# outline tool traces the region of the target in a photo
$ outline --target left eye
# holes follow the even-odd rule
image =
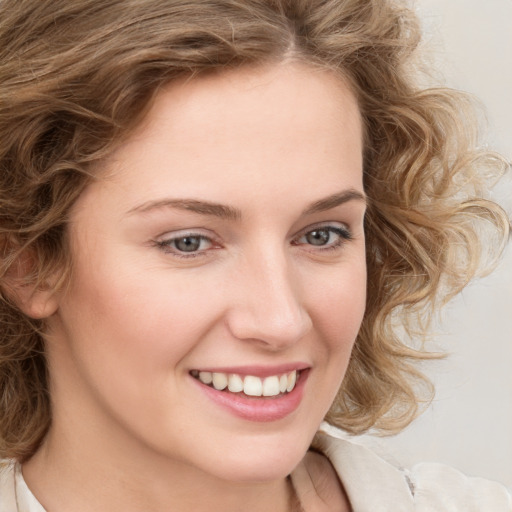
[[[305,233],[298,239],[296,243],[320,247],[336,247],[342,244],[343,242],[351,239],[350,232],[346,229],[333,226],[328,226],[324,227],[320,227],[309,231]]]

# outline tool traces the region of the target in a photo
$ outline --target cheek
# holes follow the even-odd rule
[[[139,402],[146,404],[148,395],[156,389],[181,389],[183,379],[175,379],[189,370],[185,363],[189,355],[200,345],[219,318],[220,301],[215,300],[219,288],[203,278],[194,280],[187,274],[178,275],[158,268],[141,268],[132,263],[126,264],[118,257],[116,266],[108,265],[105,257],[102,266],[97,265],[95,273],[82,266],[78,273],[62,312],[62,318],[66,330],[64,338],[70,351],[69,355],[86,381],[109,401],[125,408]]]
[[[364,264],[350,266],[350,270],[325,281],[321,291],[315,294],[312,310],[314,317],[314,323],[322,334],[328,345],[330,351],[349,353],[359,330],[364,314],[366,303],[366,268]]]
[[[312,375],[315,392],[314,401],[311,405],[311,418],[324,418],[328,412],[340,388],[350,360],[350,356],[364,315],[366,300],[366,270],[364,265],[351,266],[351,271],[340,273],[326,282],[322,288],[322,293],[316,293],[313,299],[313,305],[310,309],[316,332],[314,351],[316,355],[316,364],[320,371]]]
[[[175,379],[180,373],[180,363],[200,342],[215,315],[212,311],[214,301],[198,296],[197,290],[175,280],[169,283],[149,272],[124,272],[122,266],[118,265],[115,273],[101,272],[99,267],[95,272],[77,272],[59,313],[61,333],[57,358],[59,379],[66,375],[66,387],[74,386],[76,396],[82,396],[84,389],[92,390],[94,396],[118,417],[126,417],[127,411],[142,410],[140,424],[149,429],[157,416],[166,414],[166,404],[179,400],[179,393],[170,398],[171,390],[180,391],[184,379]]]

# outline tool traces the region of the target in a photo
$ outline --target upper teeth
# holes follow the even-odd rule
[[[241,392],[249,396],[275,396],[281,393],[289,392],[294,389],[297,379],[297,371],[295,370],[289,373],[261,378],[250,375],[244,377],[237,374],[230,374],[218,372],[198,371],[191,372],[193,376],[197,378],[203,383],[207,385],[211,385],[218,390],[223,390],[227,388],[230,392],[236,393]]]

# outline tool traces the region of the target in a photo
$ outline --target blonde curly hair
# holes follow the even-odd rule
[[[431,356],[420,348],[403,342],[402,329],[420,341],[427,333],[430,316],[441,296],[446,299],[459,291],[478,270],[480,226],[493,229],[497,255],[506,241],[508,221],[498,206],[482,197],[484,178],[503,171],[505,163],[497,156],[478,149],[474,132],[460,116],[472,107],[466,96],[448,89],[419,87],[413,59],[420,39],[417,19],[405,4],[388,0],[195,0],[1,0],[0,23],[0,456],[27,460],[38,447],[52,422],[48,371],[45,360],[44,321],[30,319],[17,307],[10,278],[25,254],[30,254],[30,267],[23,277],[24,286],[48,286],[48,276],[60,273],[59,287],[66,284],[72,264],[66,236],[69,209],[94,177],[91,167],[106,158],[142,119],[159,89],[170,81],[207,72],[292,58],[339,73],[357,96],[365,128],[364,184],[369,203],[366,224],[368,278],[367,309],[344,381],[327,419],[348,432],[359,433],[372,428],[385,432],[396,432],[416,415],[418,382],[425,382],[413,363]]]

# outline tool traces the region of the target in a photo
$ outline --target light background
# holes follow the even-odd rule
[[[410,466],[419,461],[438,461],[457,467],[467,474],[492,478],[512,487],[512,249],[510,245],[498,269],[491,275],[475,282],[447,307],[437,340],[440,347],[452,354],[445,361],[429,363],[427,373],[437,386],[436,399],[426,412],[401,434],[392,438],[364,438],[363,442],[399,465]],[[429,54],[447,85],[468,91],[478,96],[485,106],[489,125],[486,141],[512,161],[512,0],[417,0],[414,4],[423,23]],[[512,181],[510,177],[498,185],[495,195],[512,215]]]

